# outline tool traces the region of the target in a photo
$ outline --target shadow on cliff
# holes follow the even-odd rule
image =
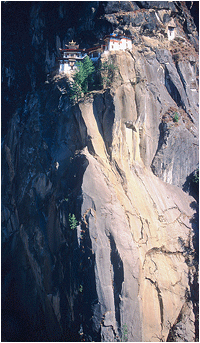
[[[111,94],[110,89],[106,89],[103,94],[97,94],[94,96],[93,109],[94,116],[98,127],[99,132],[104,141],[105,146],[108,154],[111,158],[112,154],[112,150],[113,130],[113,126],[115,118],[115,109],[113,101],[113,98]]]
[[[111,262],[113,267],[114,277],[113,284],[114,292],[115,312],[116,320],[120,329],[121,326],[120,311],[120,298],[122,290],[122,285],[124,281],[124,272],[123,263],[117,250],[115,241],[113,236],[110,233],[109,240],[110,238],[111,258]]]
[[[58,178],[58,192],[60,224],[65,240],[60,248],[56,257],[56,262],[53,273],[53,279],[55,291],[59,289],[60,297],[60,313],[61,317],[60,324],[63,330],[63,335],[67,341],[100,341],[99,330],[95,330],[92,326],[93,307],[98,303],[98,298],[96,289],[95,274],[95,260],[90,237],[88,222],[90,214],[90,209],[86,213],[82,214],[82,209],[83,203],[86,208],[95,209],[93,202],[82,190],[83,177],[88,165],[88,161],[84,154],[79,153],[69,160],[69,164],[62,176]],[[77,229],[71,227],[69,221],[69,215],[74,215],[77,221]]]
[[[193,237],[194,255],[193,261],[193,265],[195,269],[195,272],[193,280],[189,277],[190,286],[191,298],[193,305],[193,309],[195,317],[195,341],[199,341],[199,282],[198,278],[199,270],[199,204],[195,201],[190,204],[191,208],[192,208],[196,211],[191,220],[193,232],[194,233]]]
[[[157,149],[151,164],[151,169],[153,173],[157,176],[158,176],[156,165],[155,166],[157,156],[160,150],[162,149],[163,145],[166,145],[167,143],[168,138],[170,133],[170,131],[167,124],[168,123],[162,122],[159,125],[159,131],[160,131],[158,144]]]
[[[185,261],[188,267],[188,271],[189,289],[186,289],[185,294],[185,304],[192,302],[193,311],[195,318],[194,324],[195,328],[195,342],[199,342],[199,286],[198,277],[199,245],[199,210],[197,202],[193,201],[190,205],[192,209],[196,210],[193,216],[190,220],[192,227],[193,231],[192,240],[192,244],[186,244],[183,239],[179,238],[179,242],[183,249],[183,254],[185,258]],[[181,325],[185,326],[185,310],[183,306],[174,324],[170,329],[169,334],[167,338],[167,342],[172,342],[182,340],[182,336],[179,336],[179,329]]]
[[[83,176],[88,165],[87,157],[80,153],[69,159],[68,164],[60,174],[55,170],[52,176],[52,192],[43,199],[34,191],[35,202],[31,205],[35,209],[31,212],[25,210],[31,206],[27,203],[22,216],[24,200],[19,211],[19,220],[23,229],[18,230],[5,241],[2,248],[2,341],[9,341],[85,341],[100,340],[99,331],[92,328],[93,307],[98,301],[94,269],[95,262],[90,239],[87,220],[83,219],[81,213],[82,205],[86,196],[82,191]],[[70,226],[69,214],[74,215],[78,224],[77,229]],[[41,216],[44,220],[41,225]],[[78,239],[78,227],[80,234]]]
[[[195,171],[188,176],[187,177],[182,189],[187,193],[193,197],[194,197],[197,202],[199,203],[199,182],[195,182]]]

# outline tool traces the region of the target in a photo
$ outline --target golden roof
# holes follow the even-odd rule
[[[76,45],[76,42],[73,41],[73,38],[71,42],[69,42],[69,45],[74,45],[72,46]]]
[[[74,49],[72,48],[77,49],[79,48],[79,45],[75,44],[77,43],[72,40],[73,41],[69,42],[69,44],[66,44],[64,45],[70,49]]]

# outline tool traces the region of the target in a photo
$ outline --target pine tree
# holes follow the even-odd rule
[[[74,82],[80,86],[81,86],[82,89],[83,82],[84,84],[86,78],[86,74],[84,70],[84,67],[82,62],[79,62],[75,65],[77,65],[78,69],[75,74],[73,78]]]
[[[73,86],[72,93],[74,89],[75,90],[79,90],[80,89],[84,94],[88,92],[89,86],[89,84],[91,84],[93,80],[92,75],[94,73],[95,69],[93,63],[88,56],[86,56],[83,62],[79,62],[76,64],[78,68],[78,69],[73,78],[75,85]],[[76,93],[79,98],[80,95],[80,91],[76,92]]]
[[[83,62],[83,66],[86,77],[84,84],[85,93],[86,92],[88,91],[88,87],[91,82],[92,84],[92,74],[94,73],[95,69],[94,65],[93,64],[93,63],[88,56],[86,56]]]
[[[75,215],[70,213],[69,214],[69,221],[70,229],[72,230],[76,229],[77,225],[78,225],[78,221],[76,219]]]
[[[81,96],[82,93],[80,85],[76,82],[72,82],[69,87],[71,88],[69,88],[70,90],[70,94],[69,92],[70,99],[73,103],[75,101],[73,100],[78,100]]]

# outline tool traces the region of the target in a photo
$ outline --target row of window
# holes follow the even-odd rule
[[[111,48],[114,49],[114,45],[112,43]],[[127,42],[126,44],[126,48],[128,48],[129,47]],[[121,44],[121,43],[122,42],[118,43]]]
[[[76,54],[70,53],[72,54],[66,53],[64,53],[64,57],[66,58],[67,57],[75,57],[79,56],[79,58],[81,54],[80,53]]]

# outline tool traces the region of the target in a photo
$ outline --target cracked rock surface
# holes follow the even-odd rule
[[[55,77],[28,92],[25,103],[13,115],[2,145],[2,337],[7,341],[102,341],[111,342],[130,341],[134,342],[185,341],[196,341],[198,336],[198,276],[196,255],[198,248],[197,225],[197,201],[181,189],[187,178],[198,166],[198,88],[197,77],[198,61],[195,54],[196,34],[192,32],[194,43],[188,32],[195,31],[187,10],[176,2],[115,2],[104,2],[99,10],[98,3],[84,7],[89,19],[84,23],[80,20],[73,32],[92,30],[98,38],[100,30],[93,17],[100,12],[104,30],[112,25],[112,29],[130,31],[135,37],[132,51],[112,52],[101,57],[102,62],[110,59],[117,67],[111,86],[91,92],[74,105],[69,102],[65,78]],[[35,22],[36,13],[40,18],[40,5],[34,3],[31,9],[31,18],[34,29],[32,44],[37,47],[42,39],[41,26],[45,27],[44,18]],[[173,14],[179,31],[183,38],[170,43],[162,32],[163,26]],[[62,19],[66,13],[65,5],[60,3],[59,15]],[[183,16],[187,26],[187,35],[180,24]],[[54,61],[46,59],[49,69]],[[184,48],[191,48],[191,54],[186,54]],[[173,121],[176,112],[179,118],[178,122]]]

